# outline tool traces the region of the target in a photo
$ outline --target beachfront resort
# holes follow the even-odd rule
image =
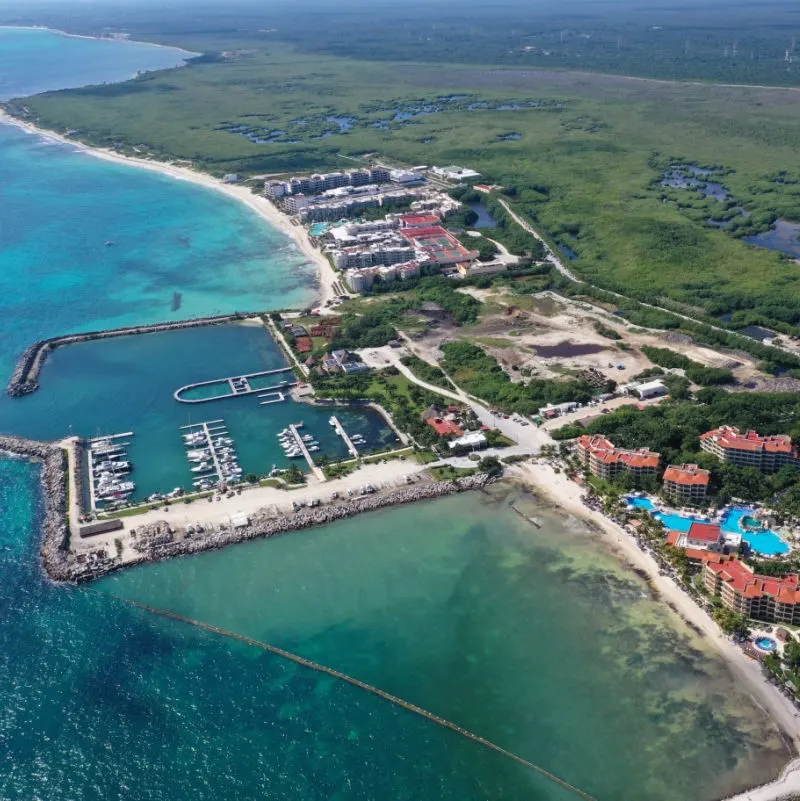
[[[267,180],[263,191],[280,209],[308,228],[308,234],[343,277],[346,284],[354,293],[371,291],[375,283],[417,278],[421,275],[439,274],[466,277],[495,274],[504,271],[518,260],[504,251],[489,260],[480,260],[480,252],[461,241],[456,233],[447,228],[447,219],[463,207],[447,193],[448,181],[458,184],[463,178],[477,176],[474,171],[453,167],[445,169],[421,167],[405,170],[376,167],[293,178],[285,181]]]

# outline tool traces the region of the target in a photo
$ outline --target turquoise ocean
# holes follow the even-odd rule
[[[736,686],[723,662],[585,527],[509,487],[376,513],[324,528],[132,570],[83,589],[53,586],[42,577],[37,560],[41,500],[36,466],[15,458],[0,461],[0,799],[334,799],[346,801],[381,799],[535,799],[559,801],[575,796],[498,754],[361,690],[246,645],[127,605],[120,598],[145,602],[283,647],[367,681],[454,721],[547,768],[604,801],[709,801],[775,774],[787,755],[775,728]],[[314,295],[314,274],[291,244],[229,198],[150,173],[104,162],[0,125],[0,372],[9,374],[20,348],[45,335],[168,318],[174,291],[183,293],[179,316],[307,303]],[[42,375],[42,389],[22,401],[0,398],[0,430],[44,437],[135,429],[142,442],[132,456],[148,482],[171,480],[182,468],[179,448],[165,447],[146,465],[157,436],[175,437],[185,415],[224,417],[247,441],[261,414],[295,416],[298,409],[271,410],[238,398],[170,412],[162,398],[188,380],[219,377],[221,369],[266,369],[281,364],[281,356],[259,329],[226,325],[212,330],[92,343],[56,351]],[[139,69],[177,64],[183,54],[158,49],[167,62],[151,62],[153,47],[117,44],[0,28],[0,71],[6,96],[126,77]],[[249,463],[273,459],[255,434]],[[538,530],[512,511],[511,502],[543,523]],[[307,415],[306,423],[321,434],[326,422]],[[262,441],[270,439],[277,419],[270,417]],[[50,63],[62,64],[55,84]]]

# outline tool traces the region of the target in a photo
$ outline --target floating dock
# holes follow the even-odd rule
[[[211,461],[213,465],[213,471],[196,475],[200,478],[207,478],[211,480],[215,475],[218,483],[222,484],[234,479],[224,476],[214,439],[220,437],[227,436],[228,432],[223,419],[217,419],[183,426],[179,428],[188,433],[204,433],[206,444],[201,448],[209,451]],[[183,441],[188,450],[192,450],[194,446],[188,445]]]
[[[253,379],[273,375],[277,375],[293,371],[291,366],[277,369],[225,377],[217,379],[189,384],[181,387],[174,392],[173,397],[180,403],[201,403],[271,391],[284,390],[297,385],[298,381],[285,381],[273,386],[253,388],[249,382]],[[183,398],[185,392],[201,387],[219,385],[227,385],[229,392],[206,398]]]
[[[283,402],[285,401],[285,395],[279,391],[274,392],[267,392],[266,394],[260,395],[258,397],[260,401],[260,405],[266,405]]]

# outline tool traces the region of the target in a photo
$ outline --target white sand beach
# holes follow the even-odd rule
[[[336,296],[332,285],[339,278],[327,258],[313,245],[305,229],[300,225],[293,224],[292,220],[275,207],[265,196],[253,194],[248,187],[234,184],[225,184],[220,180],[182,164],[155,161],[150,159],[125,156],[109,150],[96,148],[74,141],[69,138],[18,119],[0,109],[0,123],[13,125],[32,135],[44,137],[70,146],[90,155],[110,161],[151,170],[176,179],[189,181],[225,194],[245,204],[269,224],[293,240],[306,258],[317,266],[319,278],[318,303],[322,304]]]
[[[595,524],[612,547],[633,567],[644,572],[663,599],[676,613],[694,628],[700,630],[725,660],[740,685],[748,691],[756,704],[776,722],[786,737],[790,738],[795,751],[800,750],[800,712],[773,686],[764,679],[759,664],[747,657],[718,627],[708,614],[696,604],[670,577],[660,574],[657,563],[650,555],[641,551],[630,534],[603,514],[587,508],[581,501],[583,488],[546,464],[521,463],[508,472],[531,486],[532,490],[575,517]],[[800,793],[800,759],[792,759],[774,782],[736,796],[730,801],[777,801],[792,793]]]

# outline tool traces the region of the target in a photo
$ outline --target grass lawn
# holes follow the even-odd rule
[[[476,468],[457,468],[450,465],[429,468],[429,471],[436,480],[449,480],[472,475],[476,473]]]

